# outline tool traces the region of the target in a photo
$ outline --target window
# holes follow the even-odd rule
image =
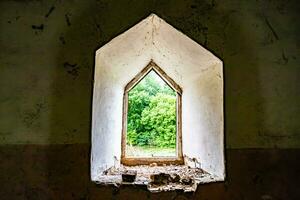
[[[122,146],[122,152],[121,163],[127,165],[136,165],[156,163],[157,164],[183,164],[182,149],[181,100],[182,90],[161,68],[151,61],[139,74],[126,85],[124,93],[123,110]]]

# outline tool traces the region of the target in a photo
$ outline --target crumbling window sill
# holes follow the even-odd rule
[[[166,191],[177,190],[182,190],[185,192],[191,192],[196,190],[198,184],[218,181],[218,178],[206,172],[199,168],[192,168],[188,166],[184,165],[157,166],[139,165],[141,166],[128,166],[112,167],[105,171],[102,175],[98,176],[96,183],[101,184],[112,184],[116,186],[125,185],[146,185],[149,191],[154,192]]]

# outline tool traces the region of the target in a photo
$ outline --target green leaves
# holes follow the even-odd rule
[[[128,103],[127,134],[127,144],[135,146],[143,146],[172,147],[176,147],[176,92],[171,89],[166,83],[159,79],[160,77],[154,72],[150,72],[147,76],[130,91],[128,95],[129,99]]]

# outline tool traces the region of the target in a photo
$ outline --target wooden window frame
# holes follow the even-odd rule
[[[125,165],[131,166],[138,165],[148,165],[154,163],[158,165],[171,164],[177,165],[184,164],[184,161],[182,151],[182,90],[180,86],[171,78],[156,64],[151,60],[150,63],[139,73],[125,86],[123,100],[123,107],[122,126],[122,130],[121,153],[121,163]],[[176,118],[177,124],[176,129],[177,127],[176,136],[176,157],[161,157],[149,158],[145,157],[145,158],[141,157],[137,158],[131,157],[126,157],[126,143],[127,125],[128,103],[128,92],[142,80],[151,70],[154,70],[158,75],[161,78],[176,92],[176,110],[177,114]]]

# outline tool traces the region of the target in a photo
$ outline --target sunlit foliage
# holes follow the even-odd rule
[[[127,144],[134,146],[145,146],[168,147],[176,147],[176,92],[169,87],[154,71],[152,71],[130,91],[128,95],[128,108],[127,131]]]

